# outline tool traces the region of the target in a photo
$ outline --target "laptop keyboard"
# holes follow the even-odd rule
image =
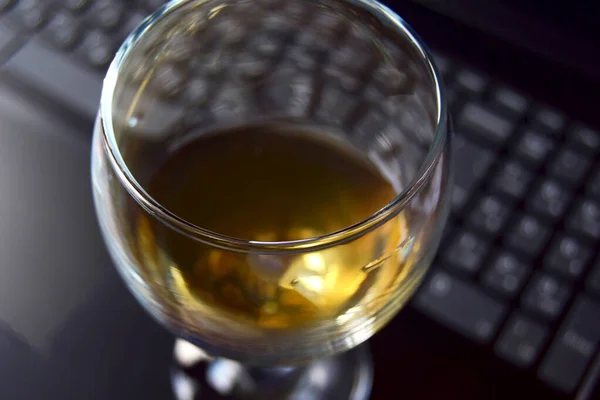
[[[490,345],[497,356],[519,367],[534,371],[538,378],[562,392],[573,393],[582,381],[588,367],[598,355],[600,336],[600,258],[596,258],[600,236],[600,166],[594,161],[600,147],[600,133],[569,119],[558,111],[536,103],[527,97],[488,79],[482,74],[453,64],[449,59],[438,56],[438,63],[446,81],[456,133],[454,138],[455,184],[452,200],[452,213],[442,246],[427,280],[413,302],[414,306],[441,323],[478,343]]]
[[[437,64],[446,82],[448,98],[456,129],[453,139],[455,185],[452,195],[452,211],[443,242],[430,274],[412,304],[425,314],[477,343],[488,346],[499,358],[531,372],[549,385],[565,393],[572,393],[580,386],[592,362],[600,363],[600,259],[596,256],[600,237],[600,164],[594,161],[600,150],[600,133],[489,78],[482,73],[457,65],[448,58],[437,56]],[[50,95],[62,105],[92,119],[96,114],[104,73],[118,46],[147,13],[162,4],[163,0],[0,0],[0,71],[7,72]]]
[[[118,0],[0,0],[0,36],[7,38],[14,36],[14,40],[3,43],[0,39],[0,60],[5,62],[0,67],[0,71],[13,75],[55,98],[74,111],[89,118],[94,118],[97,111],[103,76],[117,49],[126,37],[142,20],[151,11],[161,5],[165,1],[149,0],[126,1]]]

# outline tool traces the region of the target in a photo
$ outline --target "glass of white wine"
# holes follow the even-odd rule
[[[449,134],[446,108],[439,77],[427,49],[402,19],[376,1],[367,0],[174,0],[153,13],[129,36],[114,59],[105,79],[92,148],[93,192],[103,235],[120,275],[146,310],[179,338],[179,350],[193,348],[211,356],[206,378],[214,393],[236,398],[361,399],[368,397],[371,380],[368,352],[362,344],[393,317],[417,289],[436,251],[448,212],[450,179]]]

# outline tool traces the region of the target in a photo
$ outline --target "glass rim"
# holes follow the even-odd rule
[[[369,232],[391,219],[406,207],[431,176],[445,148],[447,132],[447,106],[439,73],[428,48],[416,33],[400,16],[384,5],[375,0],[340,0],[358,5],[377,18],[392,23],[393,29],[403,36],[420,55],[433,80],[437,104],[437,116],[433,140],[415,178],[392,200],[380,209],[364,219],[337,231],[309,238],[284,241],[257,241],[233,237],[209,230],[191,223],[173,213],[164,207],[149,194],[136,179],[129,169],[120,152],[113,127],[113,102],[120,72],[130,53],[141,37],[157,22],[182,6],[194,0],[173,0],[162,6],[151,14],[137,27],[128,36],[120,47],[111,63],[104,79],[100,102],[100,119],[103,136],[112,168],[123,185],[132,197],[147,211],[177,231],[193,239],[218,247],[235,251],[268,253],[297,252],[315,251],[351,241]]]

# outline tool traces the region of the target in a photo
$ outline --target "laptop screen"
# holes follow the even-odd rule
[[[414,3],[421,5],[489,34],[500,38],[516,46],[524,48],[568,67],[591,78],[600,79],[598,44],[600,40],[600,2],[589,0],[565,0],[552,2],[545,0],[455,0],[450,1],[438,0],[413,0]],[[389,5],[399,0],[388,0]]]

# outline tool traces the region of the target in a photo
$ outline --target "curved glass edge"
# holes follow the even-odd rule
[[[384,24],[398,31],[409,40],[413,48],[417,50],[428,69],[436,89],[437,103],[437,119],[433,142],[423,163],[416,176],[396,198],[369,217],[346,228],[324,235],[302,240],[268,242],[264,241],[249,241],[213,232],[190,223],[167,210],[148,194],[131,173],[120,153],[113,129],[113,99],[122,66],[136,42],[157,22],[182,6],[196,0],[174,0],[161,7],[143,21],[125,40],[111,63],[103,83],[100,105],[100,118],[104,140],[107,145],[110,163],[125,188],[144,209],[180,233],[195,240],[217,247],[229,250],[247,252],[259,252],[263,254],[273,254],[316,251],[349,242],[377,228],[392,218],[405,208],[431,177],[446,145],[448,127],[446,98],[438,69],[434,62],[429,49],[406,21],[386,6],[374,0],[345,0],[362,7],[380,19]]]

